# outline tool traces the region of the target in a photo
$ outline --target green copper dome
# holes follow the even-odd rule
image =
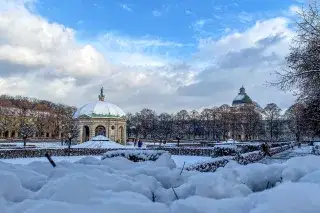
[[[234,99],[232,103],[233,106],[237,105],[248,104],[252,104],[253,102],[250,97],[246,94],[245,89],[243,86],[240,89],[240,91],[236,97]]]

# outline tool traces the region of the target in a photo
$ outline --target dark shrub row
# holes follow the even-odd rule
[[[320,155],[320,149],[319,145],[316,145],[312,147],[311,154],[316,155]]]
[[[223,167],[230,161],[228,160],[232,160],[232,157],[221,157],[219,158],[212,158],[212,159],[201,162],[196,163],[185,167],[185,170],[190,171],[211,172],[217,171],[215,170],[220,167]]]
[[[148,161],[156,161],[162,154],[166,152],[167,151],[159,150],[145,150],[141,149],[143,150],[119,150],[109,151],[104,154],[102,158],[102,160],[107,158],[120,157],[118,156],[124,157],[131,161],[135,162]]]
[[[184,169],[190,171],[194,170],[202,172],[212,172],[216,171],[216,169],[220,167],[224,167],[230,160],[233,160],[243,165],[256,162],[264,158],[265,156],[263,152],[261,151],[256,151],[248,153],[247,153],[235,156],[229,156],[217,158],[215,158],[205,161],[190,165]],[[292,147],[293,146],[287,145],[284,146],[271,148],[270,150],[270,154],[272,155],[277,153],[282,152]]]
[[[40,157],[44,157],[46,153],[48,153],[53,156],[69,156],[67,155],[74,156],[79,156],[98,155],[102,155],[108,151],[119,150],[117,149],[103,149],[83,148],[71,148],[70,153],[69,150],[65,148],[61,149],[34,149],[30,148],[28,149],[11,149],[3,150],[5,149],[0,149],[0,158],[4,159],[13,158],[23,158]]]
[[[240,145],[221,145],[213,147],[161,147],[157,147],[156,150],[164,150],[169,152],[170,154],[175,155],[180,155],[199,156],[208,156],[215,157],[230,156],[234,156],[245,153],[262,150],[261,144],[254,145],[250,144],[242,144]],[[270,143],[272,144],[268,144],[270,148],[272,148],[284,146],[290,144],[288,143]]]

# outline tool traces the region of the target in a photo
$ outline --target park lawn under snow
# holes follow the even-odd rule
[[[316,213],[320,212],[320,156],[309,156],[293,158],[281,164],[253,164],[242,166],[232,161],[224,168],[219,168],[215,173],[203,173],[192,171],[183,171],[180,176],[181,170],[176,168],[175,163],[169,154],[163,154],[156,162],[144,162],[134,163],[122,157],[108,158],[102,161],[91,157],[87,157],[73,163],[64,161],[60,162],[54,169],[48,162],[33,162],[27,165],[17,165],[0,162],[0,185],[0,213],[7,213],[85,213],[89,212],[96,213],[130,213],[134,212],[145,213],[245,213]]]

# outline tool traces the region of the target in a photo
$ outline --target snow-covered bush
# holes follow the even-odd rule
[[[217,157],[228,156],[233,155],[234,156],[239,154],[262,150],[261,144],[257,143],[259,144],[251,144],[229,145],[217,145],[214,147],[200,147],[202,146],[194,147],[158,147],[153,149],[158,150],[164,150],[169,152],[173,155],[179,155],[200,156],[206,156]],[[288,143],[271,143],[267,145],[271,148],[279,147],[284,146],[290,144]]]
[[[262,159],[263,157],[264,159],[264,155],[263,152],[259,151],[255,151],[253,152],[245,153],[241,155],[239,155],[233,158],[233,160],[237,161],[239,164],[243,165],[247,165],[247,164],[256,162]]]
[[[241,153],[246,153],[250,152],[257,151],[261,150],[261,145],[259,144],[250,144],[246,145],[238,145],[238,147]]]
[[[218,157],[227,156],[236,155],[241,150],[238,150],[236,146],[217,146],[219,147],[214,147],[213,149],[213,153],[212,157]]]
[[[242,165],[246,165],[252,163],[254,163],[264,158],[265,154],[261,151],[253,151],[255,152],[251,152],[242,154],[238,154],[235,156],[227,156],[223,157],[213,158],[209,160],[196,163],[189,166],[185,168],[186,170],[190,171],[194,170],[202,172],[214,172],[217,168],[222,167],[223,167],[231,160],[235,161],[240,164]],[[270,152],[272,155],[277,153],[282,152],[290,148],[292,146],[286,145],[285,146],[272,148],[271,147]]]
[[[44,157],[47,152],[51,155],[54,156],[67,156],[70,150],[70,155],[73,156],[77,156],[96,155],[101,155],[108,151],[116,150],[120,150],[119,149],[99,148],[101,149],[91,148],[72,148],[69,150],[64,148],[60,149],[58,148],[52,149],[34,148],[32,147],[28,148],[26,147],[22,149],[0,149],[0,158],[6,158],[4,159],[11,158],[15,158]]]
[[[126,158],[131,161],[135,162],[146,161],[156,161],[160,156],[166,152],[167,151],[159,150],[146,150],[140,149],[142,150],[121,150],[109,151],[104,154],[102,158],[103,161],[105,158],[122,157]]]
[[[313,146],[311,150],[311,154],[316,155],[320,155],[320,149],[319,145],[314,145],[316,146]]]
[[[190,171],[208,172],[212,172],[216,171],[216,169],[220,167],[224,167],[232,158],[233,157],[220,157],[218,158],[212,158],[212,159],[200,162],[190,165],[189,166],[185,168],[185,170]]]

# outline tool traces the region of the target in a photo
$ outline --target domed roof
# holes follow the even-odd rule
[[[237,105],[246,104],[252,104],[253,102],[250,97],[246,94],[245,89],[243,86],[240,89],[240,91],[236,97],[234,99],[232,103],[233,106]]]
[[[124,112],[121,108],[116,105],[109,102],[104,101],[103,89],[102,87],[99,97],[99,101],[92,102],[85,105],[81,107],[74,113],[73,118],[78,118],[82,116],[86,117],[95,118],[113,118],[125,116]]]

